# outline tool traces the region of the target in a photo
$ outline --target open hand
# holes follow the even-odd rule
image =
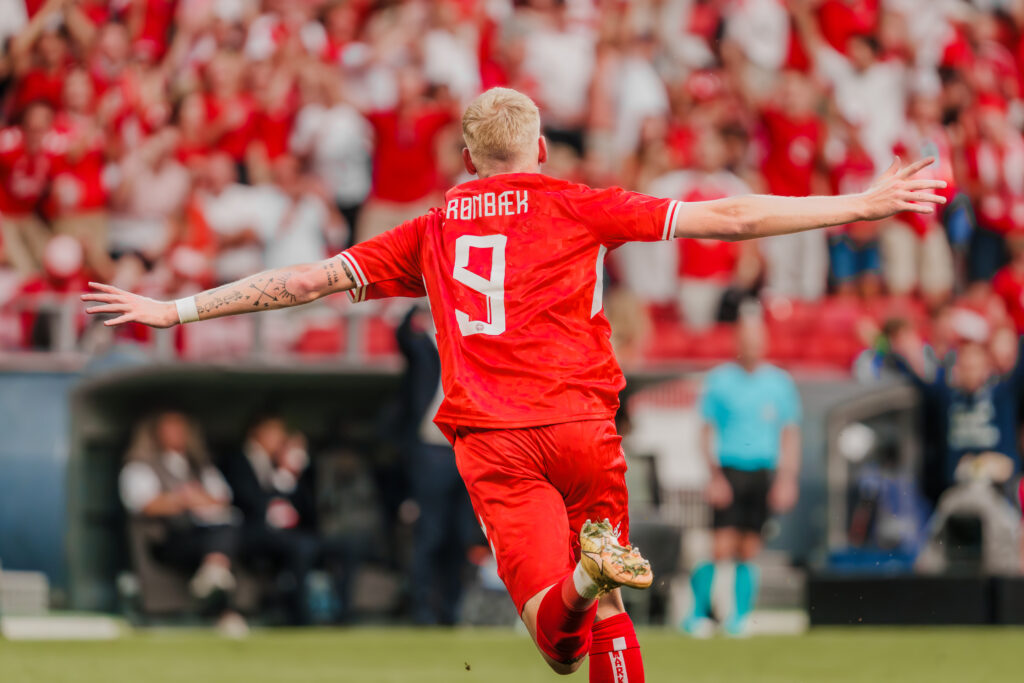
[[[941,180],[913,178],[915,175],[935,161],[933,157],[923,159],[906,166],[902,165],[900,158],[896,157],[889,169],[878,178],[862,195],[865,200],[865,220],[879,220],[906,211],[924,214],[934,213],[935,205],[946,204],[945,198],[932,192],[946,187],[947,183]]]
[[[130,322],[135,322],[158,328],[169,328],[178,322],[177,310],[173,302],[159,301],[122,290],[116,287],[100,283],[90,282],[89,286],[94,291],[82,295],[81,300],[87,302],[98,302],[103,304],[85,310],[90,314],[121,314],[103,323],[107,326],[115,326]]]

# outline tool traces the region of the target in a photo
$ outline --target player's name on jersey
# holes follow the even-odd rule
[[[449,200],[446,207],[446,219],[473,220],[484,217],[511,216],[526,213],[528,209],[528,192],[524,190],[508,190],[500,193],[488,192],[454,198]]]

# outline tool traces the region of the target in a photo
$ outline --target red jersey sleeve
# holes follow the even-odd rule
[[[421,262],[421,243],[424,231],[430,221],[441,221],[440,212],[432,211],[426,215],[406,222],[378,236],[349,248],[335,256],[343,262],[355,281],[357,286],[348,293],[353,302],[392,297],[420,297],[425,295]]]
[[[580,220],[600,242],[611,250],[629,241],[645,241],[649,242],[673,239],[675,231],[675,217],[681,202],[677,200],[658,198],[617,188],[583,192],[577,197],[571,197],[570,200]]]

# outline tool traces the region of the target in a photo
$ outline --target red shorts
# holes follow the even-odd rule
[[[560,581],[574,567],[579,558],[579,531],[584,521],[608,519],[620,528],[620,540],[628,539],[628,496],[625,481],[626,465],[620,438],[611,420],[594,420],[514,429],[457,428],[454,446],[457,466],[470,494],[471,502],[497,560],[498,572],[520,614],[526,602],[540,591]]]

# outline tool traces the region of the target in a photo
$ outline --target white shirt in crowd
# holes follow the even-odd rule
[[[264,268],[284,267],[297,263],[306,263],[324,259],[326,250],[325,231],[329,218],[328,210],[318,196],[306,195],[295,201],[273,185],[260,188],[265,195],[263,201],[266,206]]]
[[[339,104],[329,107],[319,104],[308,104],[299,111],[289,142],[291,151],[298,156],[310,156],[313,174],[323,181],[333,193],[336,202],[344,206],[360,204],[366,199],[371,188],[371,158],[372,132],[368,122],[356,109],[346,104]]]
[[[155,168],[145,163],[126,162],[120,170],[121,179],[132,182],[124,205],[111,211],[109,243],[113,252],[136,252],[144,254],[158,254],[170,242],[171,228],[169,217],[178,215],[186,202],[192,181],[188,169],[171,158]]]
[[[466,102],[472,99],[480,90],[480,74],[477,54],[473,45],[453,34],[442,30],[434,30],[427,33],[422,42],[424,65],[424,75],[430,83],[446,85],[451,93],[461,101]]]
[[[205,192],[200,195],[200,204],[203,215],[211,230],[221,238],[236,236],[249,228],[261,236],[267,234],[268,194],[261,189],[239,184],[230,184],[216,194]],[[219,282],[227,282],[240,279],[264,268],[264,247],[260,244],[246,244],[220,251],[214,260],[214,272]]]
[[[244,48],[246,56],[250,61],[262,61],[274,55],[279,47],[276,35],[278,29],[282,22],[281,18],[275,14],[271,13],[261,15],[254,19],[249,27]],[[318,55],[322,53],[327,43],[327,37],[325,27],[319,21],[311,20],[302,25],[299,29],[299,39],[308,53],[312,55]]]
[[[730,5],[726,25],[726,36],[734,41],[744,52],[748,59],[760,68],[773,71],[782,67],[789,51],[790,31],[790,19],[788,11],[780,0],[736,0]]]
[[[624,158],[636,149],[644,121],[648,118],[665,114],[669,111],[668,95],[663,81],[651,62],[638,55],[627,55],[621,61],[618,67],[616,94],[617,104],[617,117],[614,140],[616,151],[620,158]]]
[[[5,43],[9,39],[21,32],[27,24],[28,20],[25,3],[21,0],[3,0],[0,4],[0,44]]]
[[[163,492],[160,480],[156,472],[150,464],[142,461],[133,461],[126,464],[122,469],[119,476],[119,495],[124,506],[130,513],[139,514]],[[219,471],[211,465],[207,465],[200,473],[200,484],[212,498],[228,503],[232,497],[231,489]],[[162,466],[183,484],[190,480],[190,467],[185,455],[175,451],[167,451],[160,456]]]
[[[906,67],[898,60],[879,60],[863,71],[858,71],[845,56],[826,45],[818,50],[816,57],[817,68],[821,75],[833,85],[836,105],[841,115],[847,120],[860,128],[860,142],[871,157],[877,169],[885,170],[892,161],[892,150],[904,127],[905,119],[908,75]]]
[[[548,28],[538,28],[527,35],[522,69],[538,86],[539,103],[543,108],[546,122],[553,127],[575,127],[581,124],[587,112],[589,89],[595,66],[595,39],[591,33],[583,30],[559,31]]]

